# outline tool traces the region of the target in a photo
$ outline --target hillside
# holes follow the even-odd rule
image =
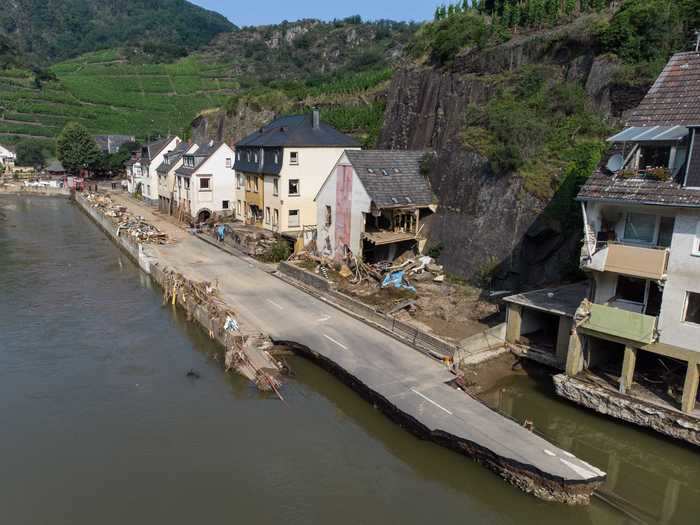
[[[25,57],[28,62],[37,65],[45,65],[86,53],[102,49],[135,45],[157,56],[182,56],[209,43],[215,35],[235,29],[234,25],[221,15],[196,6],[184,0],[113,0],[106,2],[99,0],[4,0],[0,16],[0,35],[10,40]]]
[[[130,133],[142,139],[152,135],[182,132],[200,112],[222,108],[230,115],[237,115],[250,102],[250,111],[261,110],[253,125],[270,112],[289,111],[323,103],[330,110],[326,115],[347,132],[377,136],[383,115],[383,105],[374,98],[375,86],[387,82],[391,74],[390,68],[415,30],[414,26],[387,22],[372,24],[353,19],[329,23],[307,21],[239,30],[220,35],[211,45],[168,64],[146,62],[130,48],[105,50],[86,54],[51,66],[48,74],[20,68],[0,69],[0,141],[11,143],[30,138],[51,140],[68,120],[78,120],[95,133]],[[235,125],[233,133],[251,130]],[[359,92],[365,99],[349,96]],[[268,51],[260,54],[260,45]]]

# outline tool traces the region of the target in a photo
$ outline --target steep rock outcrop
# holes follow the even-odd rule
[[[494,95],[499,74],[510,72],[528,64],[548,64],[561,68],[561,78],[578,82],[585,88],[595,108],[607,117],[616,117],[639,102],[628,92],[624,96],[614,81],[617,64],[613,59],[595,56],[595,43],[585,31],[563,28],[513,40],[488,50],[466,50],[450,69],[440,69],[426,66],[406,65],[395,74],[388,92],[384,125],[379,140],[380,147],[396,149],[430,149],[438,153],[430,172],[431,183],[439,201],[439,209],[427,226],[432,245],[443,245],[441,260],[449,272],[468,278],[478,278],[495,270],[496,287],[531,286],[560,280],[575,256],[580,236],[577,232],[568,232],[560,222],[542,214],[548,204],[527,193],[517,172],[498,176],[491,170],[488,160],[465,148],[462,139],[469,104],[483,105]]]

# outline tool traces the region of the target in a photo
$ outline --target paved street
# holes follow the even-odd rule
[[[163,264],[193,279],[218,282],[223,297],[239,314],[239,321],[247,328],[254,328],[278,340],[295,342],[311,349],[334,362],[384,398],[431,430],[440,430],[477,444],[504,458],[555,477],[570,481],[592,480],[605,474],[601,471],[555,446],[512,421],[497,414],[480,402],[445,384],[454,377],[443,365],[316,298],[264,271],[245,257],[232,256],[193,236],[154,214],[144,205],[135,205],[133,200],[121,196],[120,200],[179,241],[174,244],[153,246],[149,248]]]

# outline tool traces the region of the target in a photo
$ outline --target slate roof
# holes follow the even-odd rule
[[[154,142],[149,143],[142,147],[141,162],[144,165],[148,165],[152,159],[158,155],[162,150],[168,146],[168,145],[175,137],[170,136]]]
[[[190,176],[196,172],[202,164],[212,156],[225,142],[210,142],[198,146],[197,151],[185,156],[193,156],[195,161],[195,168],[186,167],[183,165],[174,172],[178,175],[185,176]]]
[[[236,144],[236,148],[243,147],[359,147],[359,143],[349,136],[342,133],[331,126],[321,121],[318,128],[313,127],[313,114],[279,117],[257,131],[244,138]]]
[[[420,161],[426,155],[426,151],[372,150],[347,150],[345,154],[374,204],[379,208],[422,206],[427,206],[433,203],[433,196],[428,179],[420,171]]]
[[[191,145],[185,142],[181,142],[175,149],[168,152],[164,155],[164,159],[161,163],[156,170],[156,172],[162,175],[166,175],[172,168],[174,164],[176,164],[188,149],[190,149]],[[166,163],[166,158],[171,162]]]
[[[608,174],[602,170],[600,170],[591,175],[578,194],[577,200],[610,201],[624,203],[684,207],[700,207],[700,190],[684,188],[677,181],[659,181],[654,179],[632,178],[625,178]]]
[[[671,126],[677,125],[686,126],[700,126],[700,53],[692,51],[674,54],[640,104],[633,112],[626,125],[639,127],[660,125]]]

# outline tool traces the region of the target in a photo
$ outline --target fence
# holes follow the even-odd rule
[[[439,358],[452,358],[457,347],[419,329],[376,310],[370,306],[363,303],[334,289],[331,283],[322,277],[305,270],[287,262],[281,262],[278,269],[281,273],[317,290],[341,307],[379,327],[389,334],[423,352]]]

